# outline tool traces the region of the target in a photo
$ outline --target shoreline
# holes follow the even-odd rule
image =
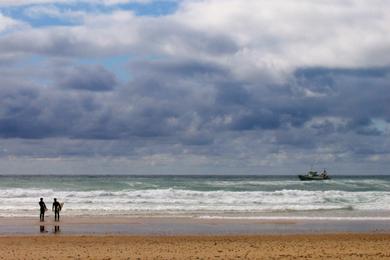
[[[372,233],[383,234],[390,233],[390,220],[356,220],[352,221],[346,220],[321,220],[293,219],[230,219],[178,217],[137,217],[129,216],[103,217],[99,216],[87,217],[79,217],[61,216],[61,222],[54,222],[52,217],[48,217],[45,222],[40,222],[38,218],[24,217],[13,218],[11,217],[0,217],[0,236],[15,235],[19,235],[23,236],[30,235],[52,234],[71,235],[103,235],[107,234],[114,235],[142,235],[147,236],[160,235],[164,236],[185,235],[265,235],[302,234],[321,234],[344,233]]]

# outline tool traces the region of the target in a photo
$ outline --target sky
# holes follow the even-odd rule
[[[385,0],[244,0],[0,0],[0,174],[299,174],[313,167],[319,170],[326,167],[331,174],[390,174],[390,2]]]

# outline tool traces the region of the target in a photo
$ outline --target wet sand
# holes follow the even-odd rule
[[[69,236],[65,235],[31,236],[6,236],[0,237],[0,259],[140,259],[295,259],[390,259],[390,234],[328,234],[324,235],[302,234],[300,235],[273,235],[237,236],[135,236],[105,235]]]
[[[35,218],[0,218],[0,259],[295,259],[390,259],[390,226],[388,221],[337,221],[265,220],[177,218],[145,217],[71,217],[65,216],[58,222],[54,222],[52,218],[48,218],[42,223]]]
[[[0,218],[0,236],[13,235],[34,235],[42,233],[47,234],[76,235],[99,235],[103,234],[126,235],[219,235],[259,235],[282,234],[319,234],[342,233],[390,233],[390,221],[386,220],[377,220],[373,221],[363,220],[354,221],[346,220],[295,220],[245,219],[207,219],[183,217],[118,217],[74,217],[66,216],[61,218],[61,222],[54,222],[52,218],[47,218],[45,222],[39,222],[38,218]]]

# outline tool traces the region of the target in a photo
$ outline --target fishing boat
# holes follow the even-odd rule
[[[329,175],[328,175],[326,170],[324,168],[324,171],[320,174],[319,175],[317,171],[310,171],[305,175],[298,175],[299,179],[303,181],[312,180],[325,180],[330,179]]]

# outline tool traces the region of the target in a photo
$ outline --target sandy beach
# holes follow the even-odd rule
[[[311,259],[390,259],[390,234],[388,222],[384,221],[376,222],[366,222],[365,227],[362,222],[329,221],[315,222],[297,220],[293,221],[200,219],[192,218],[145,218],[117,217],[93,217],[87,218],[63,217],[60,222],[54,222],[50,217],[43,223],[34,218],[0,218],[0,259],[284,259],[304,258]]]
[[[117,235],[93,236],[65,236],[61,235],[35,236],[10,236],[0,237],[0,259],[299,259],[390,259],[390,234],[335,234],[307,235],[267,235],[245,236],[121,236]]]

